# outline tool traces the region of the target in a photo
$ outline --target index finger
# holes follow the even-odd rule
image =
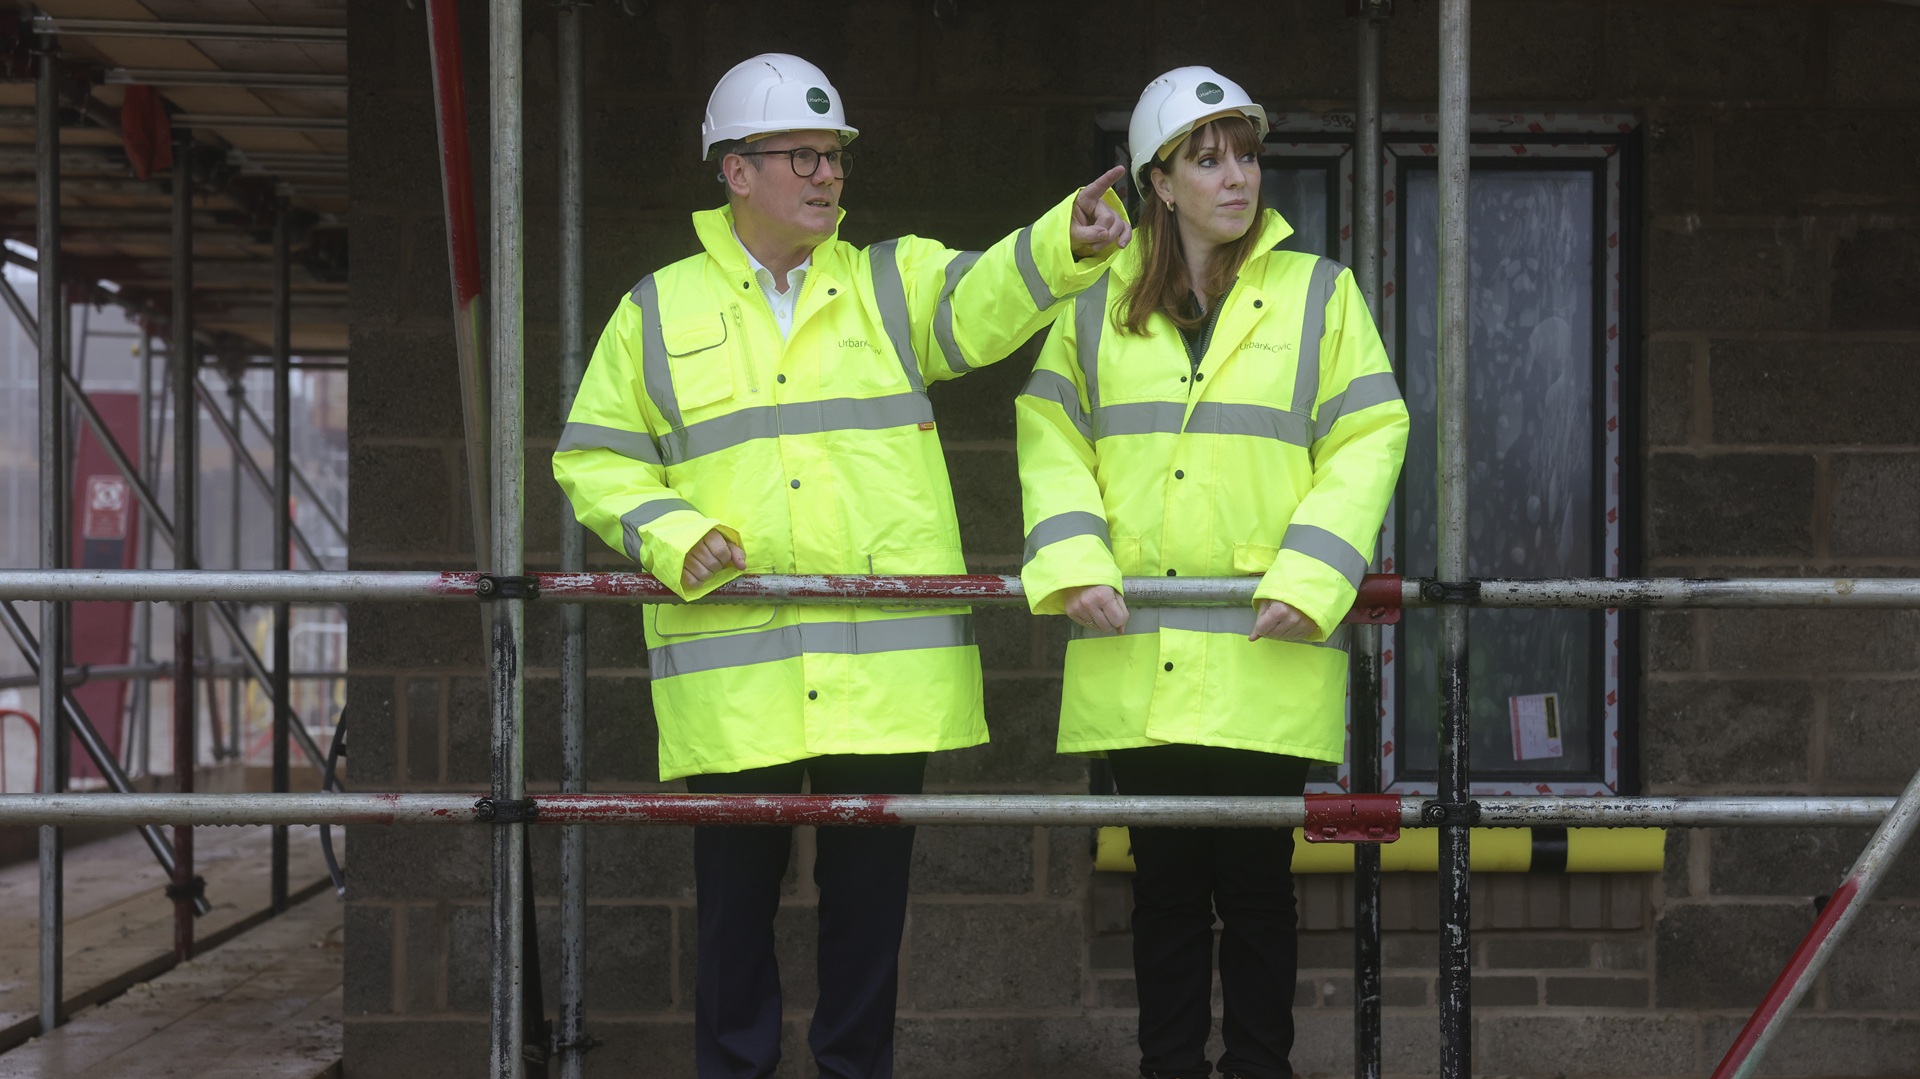
[[[1084,188],[1076,199],[1076,207],[1089,210],[1100,202],[1102,197],[1126,172],[1125,167],[1116,165],[1091,184]]]

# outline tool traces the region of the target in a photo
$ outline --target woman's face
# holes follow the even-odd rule
[[[1221,138],[1218,129],[1209,127],[1194,137],[1202,142],[1190,155],[1186,145],[1175,151],[1170,173],[1156,165],[1149,176],[1161,201],[1170,202],[1180,230],[1213,246],[1231,242],[1243,236],[1254,221],[1257,189],[1261,176],[1257,151],[1237,155]]]

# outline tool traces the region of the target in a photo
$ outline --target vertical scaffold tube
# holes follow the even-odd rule
[[[66,411],[62,395],[67,319],[60,260],[60,150],[57,40],[41,37],[36,92],[38,315],[38,379],[41,566],[58,569],[66,565]],[[59,827],[43,825],[39,830],[39,1012],[42,1032],[49,1032],[62,1021],[63,981],[63,836]],[[67,732],[60,720],[63,686],[66,603],[41,603],[41,640],[47,644],[40,672],[39,790],[54,794],[64,789]]]
[[[492,572],[502,577],[523,575],[523,350],[522,91],[523,26],[520,0],[491,0],[489,10],[489,129],[491,133],[492,324],[491,493]],[[493,934],[490,1066],[493,1079],[519,1079],[523,1072],[524,857],[527,838],[524,823],[501,823],[493,826]],[[521,653],[524,635],[524,603],[504,596],[492,603],[491,636],[492,797],[511,804],[524,798]]]
[[[583,8],[577,3],[560,4],[556,40],[559,125],[559,217],[560,419],[565,423],[584,373],[583,154]],[[564,827],[561,835],[560,998],[557,1038],[561,1079],[582,1079],[587,1042],[583,1007],[585,920],[583,826]],[[560,667],[562,774],[562,792],[585,793],[585,732],[586,658],[584,652],[584,608],[574,603],[560,608],[563,632]],[[560,501],[560,568],[564,573],[584,571],[584,532],[575,519],[570,502]]]
[[[1377,323],[1381,314],[1380,69],[1381,40],[1384,30],[1384,2],[1363,4],[1357,38],[1357,111],[1354,159],[1354,268],[1360,288]],[[1380,850],[1376,844],[1355,845],[1354,1072],[1356,1079],[1380,1079],[1382,1051],[1381,984]],[[1353,793],[1378,793],[1381,781],[1380,751],[1381,647],[1378,626],[1358,625],[1350,662],[1350,782]]]
[[[1439,46],[1439,315],[1437,359],[1438,575],[1445,582],[1465,581],[1468,575],[1468,467],[1467,369],[1469,336],[1468,188],[1469,170],[1469,0],[1441,0]],[[1470,1079],[1471,1066],[1469,822],[1465,810],[1470,798],[1468,664],[1468,608],[1451,603],[1438,610],[1440,706],[1438,801],[1453,810],[1440,838],[1439,989],[1443,1079]]]
[[[290,403],[290,248],[288,212],[284,203],[276,208],[273,237],[273,520],[273,569],[284,571],[291,570],[292,517]],[[290,604],[281,601],[273,606],[272,647],[272,791],[285,794],[290,788],[290,749],[292,708],[290,698]],[[276,825],[272,833],[270,896],[273,912],[283,912],[288,906],[288,828]]]
[[[177,568],[196,569],[198,452],[196,387],[198,376],[192,309],[193,267],[192,170],[193,138],[190,130],[179,129],[175,136],[172,203],[172,315],[170,357],[174,406],[174,555]],[[194,604],[185,601],[174,606],[173,763],[178,791],[186,793],[193,791],[197,732]],[[170,893],[175,901],[175,956],[178,963],[192,959],[194,936],[194,863],[191,826],[174,827],[175,874]]]
[[[157,425],[153,417],[152,368],[153,351],[151,334],[142,323],[138,359],[139,378],[138,403],[140,417],[137,432],[141,476],[151,481],[154,472],[148,448]],[[137,776],[144,769],[147,759],[142,749],[150,714],[152,679],[143,677],[133,681],[128,728],[123,740],[122,758],[124,771]],[[133,663],[144,667],[152,662],[152,603],[135,604],[132,653]],[[150,515],[142,511],[140,515],[136,566],[141,569],[152,569],[152,527]]]

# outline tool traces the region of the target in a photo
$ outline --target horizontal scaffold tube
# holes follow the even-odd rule
[[[1460,585],[1389,575],[1368,575],[1361,584],[1352,620],[1370,620],[1395,608],[1429,607],[1457,603],[1489,608],[1767,608],[1828,607],[1920,609],[1920,578],[1726,579],[1645,578],[1483,579]],[[402,602],[484,599],[481,575],[473,572],[387,571],[58,570],[0,569],[0,599],[73,601]],[[1026,601],[1019,577],[1004,575],[884,576],[849,575],[759,575],[739,578],[704,598],[703,603],[862,605],[1019,605]],[[539,599],[568,603],[677,603],[679,598],[652,576],[638,573],[534,573]],[[1134,606],[1210,606],[1249,604],[1259,581],[1256,577],[1202,578],[1133,577],[1124,581],[1126,595]]]
[[[372,824],[463,824],[516,821],[540,824],[692,825],[696,824],[935,825],[939,824],[1298,827],[1305,824],[1309,802],[1340,801],[1342,796],[1272,797],[1182,797],[1022,795],[815,795],[547,794],[530,797],[531,814],[464,794],[88,794],[0,794],[0,824],[76,825],[86,823],[217,825]],[[1583,826],[1587,827],[1856,826],[1877,824],[1895,804],[1891,797],[1709,797],[1483,798],[1479,800],[1481,827]],[[1403,827],[1421,824],[1425,801],[1404,797],[1397,811]]]

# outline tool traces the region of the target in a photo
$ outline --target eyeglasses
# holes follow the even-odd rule
[[[850,150],[838,149],[823,153],[808,146],[793,149],[757,151],[735,151],[738,156],[786,155],[795,175],[802,178],[812,178],[817,172],[822,157],[826,160],[831,174],[835,179],[844,179],[849,174],[853,156]]]

